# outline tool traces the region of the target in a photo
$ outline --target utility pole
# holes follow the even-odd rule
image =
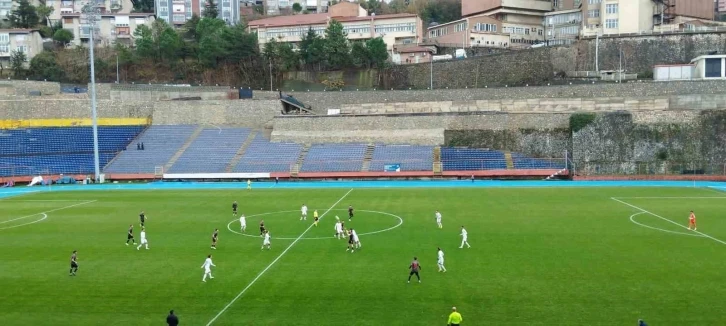
[[[622,72],[623,74],[622,67],[622,59],[623,53],[622,48],[622,44],[620,45],[619,54],[619,83],[622,83]]]
[[[270,90],[272,93],[273,89],[273,84],[272,67],[272,59],[270,58],[269,66],[270,84]]]
[[[95,2],[97,0],[92,0],[83,6],[82,11],[85,15],[87,23],[89,27],[90,40],[89,49],[90,64],[91,98],[91,103],[93,134],[94,166],[95,182],[99,182],[100,178],[100,169],[99,155],[98,134],[97,111],[96,98],[95,75],[95,62],[94,49],[95,45],[94,41],[95,27],[96,20],[98,19],[98,9]]]
[[[431,57],[430,74],[430,89],[433,90],[433,66],[434,68],[433,61],[434,63],[433,55]]]
[[[596,35],[596,39],[595,60],[595,69],[599,74],[599,38],[600,36],[599,31]]]
[[[117,76],[116,80],[116,84],[119,84],[119,57],[117,53],[116,55],[116,74]]]

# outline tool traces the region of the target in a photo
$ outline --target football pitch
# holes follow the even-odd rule
[[[267,189],[47,192],[0,199],[0,325],[163,325],[167,312],[173,308],[184,325],[444,325],[452,306],[459,308],[467,325],[634,325],[640,317],[652,325],[726,325],[722,300],[726,289],[726,220],[724,213],[726,193],[704,188],[612,188],[438,188],[354,189]],[[362,249],[346,253],[347,241],[333,238],[335,215],[359,233]],[[149,250],[124,245],[130,223],[138,242],[140,229],[138,214],[144,210]],[[415,255],[420,259],[422,283],[407,283],[408,267]],[[263,219],[272,239],[272,250],[260,250],[259,222]],[[247,234],[241,234],[238,219],[232,215],[232,201],[239,201],[239,211],[247,216]],[[202,282],[202,264],[209,253],[214,257],[213,279]],[[437,273],[436,247],[444,250],[447,273]],[[68,276],[71,251],[78,250],[78,275]],[[698,216],[698,232],[686,230],[690,209]],[[471,248],[459,249],[461,225],[466,227]],[[218,250],[209,248],[215,227],[220,231]],[[443,214],[443,229],[438,229],[433,215],[437,209]],[[310,210],[307,221],[300,221],[300,208],[304,203]],[[312,226],[313,209],[322,215],[319,227]],[[349,223],[347,205],[355,207],[355,216]]]

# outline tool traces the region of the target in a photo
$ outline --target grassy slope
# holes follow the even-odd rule
[[[216,321],[215,325],[384,325],[442,325],[451,305],[459,306],[468,325],[519,323],[548,325],[577,324],[627,325],[642,317],[653,324],[724,324],[719,301],[726,287],[721,264],[726,258],[726,245],[709,239],[665,233],[637,226],[627,219],[638,210],[608,199],[612,196],[720,196],[712,191],[696,189],[649,189],[609,188],[601,189],[427,189],[355,190],[323,219],[320,227],[311,229],[305,237],[332,236],[333,217],[347,215],[343,210],[350,203],[360,210],[384,211],[401,216],[406,222],[393,231],[360,237],[364,248],[355,254],[345,253],[343,240],[300,240]],[[322,190],[267,190],[116,192],[76,192],[44,194],[0,200],[0,228],[33,221],[37,216],[6,223],[1,222],[90,200],[98,202],[48,213],[49,218],[41,223],[0,231],[0,290],[0,325],[57,324],[91,325],[106,324],[159,325],[170,308],[176,309],[184,325],[204,325],[292,243],[275,237],[297,237],[309,226],[294,212],[263,216],[273,237],[273,251],[260,251],[261,238],[236,235],[227,230],[232,200],[238,200],[247,215],[299,209],[302,202],[322,213],[345,194],[347,189]],[[721,216],[726,199],[624,199],[630,203],[685,225],[688,210],[695,209],[699,217],[699,231],[726,241],[726,220]],[[147,227],[151,250],[139,252],[123,244],[128,223],[137,224],[138,210],[145,209],[150,218]],[[361,233],[392,227],[398,220],[389,216],[359,211],[351,225]],[[408,262],[417,254],[422,262],[423,284],[406,284]],[[209,252],[214,253],[216,279],[202,284],[200,265]],[[645,213],[635,217],[641,223],[677,232],[686,230]],[[67,277],[68,259],[72,250],[78,248],[81,268],[77,277]],[[435,247],[444,248],[449,273],[436,274]],[[459,249],[459,225],[466,224],[473,249]],[[219,249],[213,252],[208,247],[213,228],[221,229]],[[437,208],[444,215],[444,230],[437,230],[432,215]],[[255,234],[260,216],[248,219],[248,231]],[[24,201],[42,199],[71,201],[38,202]]]

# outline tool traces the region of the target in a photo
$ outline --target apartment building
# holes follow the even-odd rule
[[[0,63],[5,67],[9,67],[10,58],[15,51],[23,52],[27,56],[27,65],[33,57],[43,51],[43,42],[38,30],[30,29],[0,29]]]
[[[207,3],[207,0],[155,0],[155,7],[156,17],[166,21],[170,24],[176,26],[180,26],[185,24],[187,20],[191,19],[193,15],[201,16]],[[217,4],[218,12],[218,18],[222,19],[230,24],[238,24],[240,21],[240,4],[241,0],[212,0]]]
[[[658,26],[661,14],[663,14],[664,23],[668,23],[668,22],[677,24],[686,22],[694,19],[711,21],[714,20],[715,14],[713,1],[709,0],[655,0],[656,4],[656,17],[655,24]]]
[[[546,14],[544,19],[545,37],[546,43],[549,45],[567,45],[573,43],[579,36],[582,29],[583,19],[582,10],[578,8],[576,9],[571,9],[554,11]]]
[[[464,18],[460,20],[434,26],[428,28],[426,41],[431,41],[443,46],[456,47],[489,47],[506,48],[510,47],[510,34],[504,32],[502,22],[486,15],[479,15]]]
[[[94,41],[97,45],[104,46],[109,46],[119,42],[130,45],[133,44],[133,35],[137,27],[143,25],[151,26],[155,19],[153,13],[132,13],[130,14],[102,14],[99,21],[96,22],[96,32],[94,35]],[[91,28],[80,14],[74,13],[62,15],[62,20],[63,28],[72,31],[74,35],[73,45],[88,45],[90,38]]]
[[[544,14],[553,10],[553,4],[552,0],[462,0],[462,16],[466,17],[477,16],[488,16],[493,18],[502,22],[502,32],[510,35],[511,43],[513,46],[520,45],[525,45],[538,43],[544,41],[544,35],[543,22]]]
[[[45,2],[47,6],[53,7],[54,9],[49,18],[50,22],[54,24],[60,21],[65,14],[80,14],[84,5],[89,2],[86,0],[46,0]],[[100,11],[105,14],[126,14],[131,13],[133,6],[132,0],[95,0]],[[36,6],[40,4],[40,0],[32,0],[31,3]]]
[[[726,12],[726,0],[717,0],[717,4],[716,6],[717,10],[719,13],[723,13]]]
[[[300,4],[303,11],[310,13],[325,13],[328,9],[329,0],[264,0],[265,13],[270,16],[281,15],[288,15],[293,14],[292,7],[295,3]]]
[[[323,13],[273,17],[248,22],[248,30],[257,34],[260,47],[274,38],[277,42],[288,42],[296,46],[310,28],[319,35],[324,36],[324,32],[331,20],[335,20],[342,23],[344,30],[347,34],[350,41],[361,41],[378,37],[382,37],[390,52],[396,44],[412,44],[421,42],[423,37],[423,23],[417,15],[409,14],[374,15],[368,16],[366,11],[357,4],[346,2],[342,2],[329,8],[329,13]]]

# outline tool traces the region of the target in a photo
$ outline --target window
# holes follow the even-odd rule
[[[619,5],[617,4],[606,4],[606,13],[609,14],[616,14],[618,13]]]
[[[617,29],[618,27],[618,19],[607,19],[605,22],[605,28],[610,29]]]
[[[592,5],[593,4],[598,4],[602,3],[602,0],[588,0],[588,3]]]
[[[543,36],[543,31],[541,28],[539,31],[538,29],[538,34],[539,36]]]
[[[495,24],[477,23],[475,26],[474,30],[481,32],[495,32],[497,31],[497,27]]]
[[[348,33],[349,34],[370,34],[370,24],[359,24],[357,25],[344,25],[344,32]],[[304,31],[307,32],[307,30]]]
[[[0,42],[1,44],[5,44],[9,43],[10,39],[9,38],[9,34],[0,34]]]
[[[187,19],[193,18],[192,17],[192,12],[186,12],[186,14],[185,14]]]
[[[596,9],[592,10],[588,10],[588,17],[591,18],[595,18],[600,17],[600,11],[599,9]]]
[[[456,33],[457,32],[461,32],[466,30],[467,28],[467,23],[465,22],[461,22],[463,23],[456,24],[454,29]]]
[[[16,51],[23,53],[28,53],[28,47],[26,45],[16,46]]]
[[[183,14],[174,14],[172,18],[174,22],[185,22],[185,15]]]
[[[145,19],[143,18],[135,18],[135,21],[136,25],[141,25],[145,24]]]
[[[416,28],[415,23],[400,23],[398,24],[383,24],[375,26],[375,33],[380,34],[395,32],[416,32]]]
[[[71,18],[65,17],[67,18],[63,18],[63,24],[72,24],[73,22],[73,18]]]
[[[0,53],[8,53],[9,51],[9,46],[7,44],[3,44],[1,45],[0,46]]]
[[[709,58],[705,60],[705,77],[708,78],[718,78],[722,77],[721,74],[722,59],[720,58]]]

